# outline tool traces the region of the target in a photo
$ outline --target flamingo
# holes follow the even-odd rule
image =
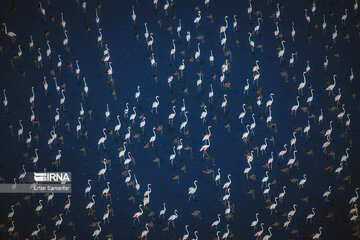
[[[153,127],[152,131],[153,129],[153,133],[154,135],[150,138],[149,142],[153,145],[151,146],[154,147],[154,143],[156,139],[156,135],[155,128],[156,127]]]
[[[303,132],[306,133],[306,140],[309,136],[310,126],[309,119],[308,121],[308,125],[305,127]]]
[[[258,18],[258,24],[259,25],[255,26],[254,31],[257,35],[259,32],[260,26],[260,22],[261,18]]]
[[[85,198],[86,196],[86,195],[88,192],[90,197],[90,192],[92,187],[90,183],[92,180],[90,179],[88,179],[88,187],[85,188]]]
[[[181,72],[181,78],[183,75],[183,71],[185,67],[184,60],[183,58],[182,63],[179,67],[179,71]]]
[[[318,118],[319,124],[320,125],[323,120],[324,116],[323,118],[323,111],[321,107],[320,112],[320,114]]]
[[[13,217],[15,212],[14,209],[15,206],[13,205],[11,205],[11,211],[8,215],[8,218],[11,219],[13,218],[11,217]]]
[[[199,23],[201,19],[201,12],[202,11],[198,10],[198,18],[197,16],[194,20],[195,25],[196,23],[196,27],[200,26],[199,25]]]
[[[265,138],[264,141],[265,143],[262,145],[261,145],[260,149],[262,153],[262,156],[265,151],[266,153],[267,143],[268,138]]]
[[[292,146],[294,146],[295,151],[296,149],[296,142],[297,140],[295,134],[296,136],[296,132],[293,132],[293,137],[290,142],[291,146],[290,147],[290,153],[291,151]]]
[[[13,32],[8,32],[7,29],[6,23],[2,23],[2,24],[4,27],[5,34],[11,38],[12,40],[16,40],[14,39],[18,36]]]
[[[346,148],[346,155],[342,155],[340,163],[341,162],[346,162],[349,156],[348,151],[350,151],[350,149],[348,148]]]
[[[203,108],[204,108],[204,110],[201,114],[200,119],[204,120],[203,121],[203,125],[204,124],[206,120],[207,112],[206,108],[207,108],[205,104]]]
[[[175,159],[176,155],[175,146],[173,146],[173,154],[170,155],[169,160],[173,166],[173,160]]]
[[[333,75],[333,84],[330,85],[324,90],[329,91],[329,97],[331,92],[333,95],[333,90],[335,87],[336,83],[336,79],[337,75]]]
[[[128,158],[124,160],[124,161],[125,168],[127,171],[129,163],[132,161],[131,152],[128,152]]]
[[[105,174],[107,169],[107,165],[105,160],[104,162],[103,160],[104,168],[99,171],[98,174],[99,178],[98,179],[99,182],[101,176],[103,176],[105,181],[106,179],[105,178]]]
[[[95,8],[95,14],[96,12],[95,20],[97,25],[99,25],[100,19],[98,15],[98,10],[99,9]]]
[[[283,159],[283,157],[287,152],[287,144],[284,144],[284,148],[285,150],[280,151],[278,155],[278,157],[282,157]]]
[[[349,204],[354,204],[357,200],[359,196],[358,191],[360,188],[356,188],[355,190],[356,196],[355,196],[350,199]]]
[[[151,112],[153,112],[154,107],[156,111],[156,115],[157,113],[157,108],[159,104],[159,99],[158,101],[159,97],[160,96],[156,96],[155,98],[156,100],[154,103],[153,101],[152,108]]]
[[[249,6],[247,10],[247,12],[249,15],[249,21],[251,21],[252,7],[251,0],[249,0]]]
[[[136,15],[134,10],[134,6],[132,4],[132,19],[134,23],[135,26]]]
[[[229,228],[229,224],[227,224],[226,229],[227,227],[227,232],[223,234],[222,239],[227,239],[230,233]]]
[[[293,210],[290,211],[287,216],[291,218],[295,215],[296,211],[297,204],[293,204]]]
[[[311,224],[312,223],[312,219],[315,215],[315,214],[314,210],[317,208],[312,208],[312,213],[307,216],[306,219],[306,224],[309,219]]]
[[[179,39],[180,37],[180,33],[182,28],[181,25],[181,20],[179,17],[179,25],[177,27],[177,31]]]
[[[271,156],[268,160],[268,166],[270,169],[271,170],[272,170],[273,156],[273,152],[271,152]]]
[[[285,188],[286,190],[286,186],[283,186],[283,192],[280,193],[278,197],[279,201],[282,202],[282,200],[284,197],[286,193]]]
[[[280,63],[283,59],[283,57],[285,50],[284,44],[285,42],[283,39],[281,42],[282,48],[280,51],[279,49],[278,56],[280,59]]]
[[[190,47],[190,43],[191,35],[189,31],[187,31],[186,40],[188,44],[189,48]]]
[[[301,91],[301,95],[303,95],[303,91],[302,91],[306,84],[306,80],[305,73],[307,72],[303,72],[303,77],[304,81],[299,84],[298,89],[299,95]]]
[[[345,22],[346,20],[348,15],[347,14],[347,9],[343,10],[346,12],[344,13],[346,14],[342,15],[341,20],[345,26]]]
[[[304,184],[305,184],[307,180],[306,176],[308,175],[304,174],[303,173],[303,178],[299,183],[299,188],[304,188]]]
[[[196,187],[190,187],[188,190],[188,195],[190,195],[188,200],[190,201],[190,200],[192,196],[195,200],[194,195],[196,193],[197,189],[197,184],[195,184],[199,181],[195,180],[194,181],[194,186]]]
[[[257,219],[252,222],[250,227],[254,227],[252,228],[256,229],[256,226],[259,220],[258,219],[259,213],[256,213],[255,217],[257,217],[255,218]]]
[[[182,123],[180,126],[180,132],[183,128],[185,133],[185,128],[188,122],[188,118],[187,115],[188,111],[185,111],[184,113],[186,120],[183,122]]]
[[[337,104],[338,106],[339,104],[339,102],[342,95],[341,94],[341,88],[338,88],[338,92],[339,94],[335,96],[334,100]]]
[[[270,230],[273,228],[271,227],[268,228],[269,235],[265,235],[263,238],[263,240],[267,240],[271,238],[272,234]]]
[[[163,203],[163,209],[161,210],[159,214],[159,219],[162,215],[164,217],[166,210],[166,205],[167,204]]]
[[[63,41],[64,48],[65,47],[67,47],[69,40],[68,39],[67,32],[68,32],[65,28],[64,32],[65,38]]]
[[[351,83],[354,78],[353,68],[350,68],[350,74],[349,79]]]
[[[339,176],[341,172],[343,169],[343,163],[340,163],[340,165],[335,171],[335,173]]]
[[[305,74],[306,73],[309,75],[310,68],[309,61],[308,59],[307,61],[307,65],[305,70]]]
[[[274,93],[271,93],[270,96],[271,100],[268,100],[266,103],[266,110],[269,106],[269,109],[271,107],[273,103],[273,99]]]
[[[220,185],[220,179],[221,175],[220,174],[220,169],[219,167],[217,171],[218,173],[215,177],[216,186],[219,182]]]
[[[307,9],[304,9],[305,14],[305,18],[308,23],[309,25],[311,20],[310,18],[311,17],[307,15]]]
[[[352,115],[348,114],[347,115],[347,119],[345,125],[346,123],[346,130],[347,132],[350,128],[350,121],[351,123],[350,116]]]
[[[242,138],[243,141],[246,142],[247,142],[248,136],[250,132],[249,131],[249,125],[246,126],[247,132],[243,133]]]
[[[111,182],[107,182],[107,188],[104,189],[101,195],[102,198],[102,196],[106,196],[106,199],[109,194],[110,196],[109,190],[110,192],[110,185],[109,187],[110,183]]]
[[[219,220],[216,220],[212,223],[210,228],[214,227],[214,225],[217,230],[217,227],[220,222],[220,218],[221,214],[219,214],[217,215],[218,219]]]
[[[233,175],[229,174],[228,173],[227,177],[229,181],[225,183],[224,182],[223,189],[225,189],[229,188],[229,187],[231,183],[230,175],[231,176]]]
[[[208,132],[210,133],[205,134],[202,140],[202,141],[206,141],[210,139],[211,133],[210,128],[212,128],[212,126],[208,126]]]
[[[109,220],[109,218],[110,208],[109,210],[110,204],[107,204],[107,209],[104,215],[103,216],[104,223],[105,225],[105,220],[107,220],[110,224]]]
[[[133,114],[129,116],[131,117],[129,119],[133,122],[131,123],[135,123],[135,121],[134,121],[136,117],[136,107],[133,107]]]
[[[322,147],[324,152],[326,153],[326,150],[327,148],[330,144],[330,136],[327,136],[327,141],[324,143],[323,143]]]
[[[150,37],[151,39],[152,40],[148,41],[147,46],[149,47],[150,46],[152,52],[153,50],[152,46],[154,41],[153,34],[154,33],[150,33]]]
[[[299,98],[301,97],[297,96],[296,100],[297,98],[297,105],[293,105],[291,109],[291,114],[295,114],[294,115],[296,119],[296,112],[299,106]]]
[[[296,154],[297,150],[294,150],[293,154],[294,156],[294,158],[290,159],[289,160],[287,164],[288,165],[290,165],[290,169],[295,162],[296,160]]]
[[[328,189],[328,191],[324,192],[323,197],[325,198],[325,202],[329,201],[328,200],[328,198],[331,193],[331,186],[329,186]]]
[[[42,202],[43,200],[40,199],[39,201],[39,205],[35,208],[35,213],[36,211],[37,215],[40,215],[40,211],[43,209]]]
[[[277,39],[279,34],[280,33],[278,25],[278,22],[277,21],[275,22],[276,26],[276,30],[274,32],[275,37],[276,36]]]
[[[294,28],[294,22],[292,22],[292,29],[291,34],[293,41],[294,43],[295,41],[295,36],[296,32]]]
[[[254,51],[255,44],[254,41],[251,40],[252,33],[250,32],[248,32],[249,35],[248,40],[252,50],[253,53]]]
[[[61,223],[62,225],[63,219],[62,218],[63,214],[61,213],[60,212],[59,217],[60,219],[56,221],[55,225],[59,230]]]
[[[330,124],[330,129],[329,129],[326,131],[324,136],[327,137],[329,136],[330,138],[332,131],[332,125],[333,121],[330,121],[329,126]]]
[[[94,231],[92,235],[94,238],[94,239],[98,239],[98,237],[101,232],[101,228],[100,223],[102,222],[97,222],[97,225],[98,229]]]
[[[171,221],[172,222],[174,229],[175,227],[174,223],[175,219],[179,218],[178,217],[178,213],[177,215],[178,211],[178,210],[175,209],[174,212],[174,214],[169,217],[168,220],[168,227]]]
[[[322,231],[321,233],[322,227],[319,228],[319,233],[317,233],[314,235],[312,239],[314,240],[319,239],[322,233]]]
[[[221,46],[223,46],[223,51],[225,51],[226,44],[227,40],[226,32],[224,32],[224,37],[222,38],[220,44],[221,42]]]
[[[267,176],[263,177],[262,182],[262,188],[264,184],[266,185],[269,179],[268,172],[267,170],[265,174]]]
[[[183,235],[182,240],[187,240],[189,236],[189,232],[188,229],[189,225],[185,225],[185,229],[187,233]]]
[[[98,142],[98,149],[99,149],[101,144],[102,144],[104,149],[105,149],[104,141],[105,142],[107,138],[107,136],[105,132],[106,128],[103,128],[103,131],[104,137],[101,137]]]
[[[223,103],[222,101],[221,108],[225,109],[224,110],[224,114],[225,112],[225,111],[227,104],[227,94],[224,94],[223,99]]]
[[[312,96],[308,97],[307,102],[309,105],[310,107],[311,105],[312,100],[313,102],[313,93],[314,89],[311,89],[311,95]]]
[[[244,95],[246,93],[248,96],[249,88],[249,79],[246,79],[247,84],[244,86]]]
[[[30,40],[29,44],[30,52],[32,51],[34,47],[34,43],[32,35],[30,35]]]
[[[140,239],[144,239],[143,238],[147,239],[147,235],[149,231],[148,227],[148,223],[146,223],[145,226],[146,230],[142,231],[141,236],[140,234]]]
[[[230,197],[230,190],[232,189],[228,188],[226,190],[228,194],[224,195],[223,200],[224,201],[228,201]]]
[[[195,52],[195,56],[194,56],[197,61],[199,60],[200,54],[200,41],[197,46],[198,48],[199,49]]]
[[[290,222],[291,224],[291,219],[292,218],[288,217],[288,221],[284,222],[284,229],[285,227],[287,231],[289,227]]]
[[[289,60],[289,67],[293,68],[293,64],[295,59],[294,58],[294,52],[293,54],[292,52],[291,57]]]
[[[245,104],[242,105],[243,111],[241,114],[240,112],[239,119],[241,119],[241,123],[243,123],[243,119],[246,113],[245,106],[247,105]]]
[[[90,212],[92,209],[92,208],[95,204],[95,198],[94,200],[95,195],[92,195],[91,200],[92,198],[92,202],[88,203],[86,207],[86,209],[89,209],[89,214]]]
[[[41,224],[37,224],[37,230],[35,230],[31,233],[31,237],[35,237],[35,235],[38,239],[39,238],[38,235],[40,231],[40,228]]]
[[[23,173],[20,174],[18,178],[20,182],[24,182],[23,181],[26,175],[26,171],[24,167],[25,165],[24,164],[22,165]]]
[[[267,184],[268,188],[263,191],[264,197],[267,196],[268,196],[269,192],[271,187],[270,188],[271,184],[272,183],[269,183]]]
[[[212,65],[213,67],[214,57],[211,49],[210,54],[209,60],[210,62],[210,68]]]
[[[344,106],[346,105],[342,104],[342,108],[343,112],[339,113],[337,116],[338,119],[342,121],[342,119],[345,114],[345,110]]]
[[[134,222],[133,220],[133,224],[135,224],[135,222],[137,219],[140,224],[140,220],[139,219],[141,215],[142,217],[143,212],[143,208],[142,210],[143,205],[141,203],[139,206],[140,212],[136,212],[133,216]]]
[[[117,115],[118,124],[116,125],[114,129],[117,134],[119,135],[119,131],[121,127],[120,116],[121,115]]]
[[[264,223],[259,224],[261,225],[261,230],[260,230],[254,234],[254,236],[259,237],[262,235],[264,229],[263,228]]]
[[[68,195],[67,197],[67,201],[64,207],[65,211],[66,209],[66,214],[70,213],[70,210],[69,209],[71,205],[71,200],[70,199],[71,195]]]
[[[9,103],[6,96],[6,90],[5,89],[3,90],[4,96],[4,100],[3,101],[5,112],[5,114],[8,110],[8,105]]]
[[[220,29],[219,33],[221,37],[221,33],[225,33],[226,29],[227,31],[228,25],[228,20],[227,22],[228,16],[225,16],[225,20],[226,24],[225,26],[221,26]]]

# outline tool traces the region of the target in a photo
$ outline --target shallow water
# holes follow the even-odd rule
[[[264,235],[268,234],[266,229],[277,221],[281,226],[272,228],[273,239],[309,239],[322,226],[324,239],[351,239],[359,224],[349,222],[350,199],[359,183],[360,164],[356,161],[360,157],[357,121],[359,101],[357,97],[359,72],[359,31],[355,25],[359,20],[359,12],[354,12],[353,1],[317,1],[315,17],[310,14],[311,2],[285,1],[281,10],[279,27],[285,41],[284,63],[278,59],[276,47],[281,46],[281,39],[274,36],[275,20],[269,16],[276,13],[276,1],[253,1],[253,10],[262,11],[262,20],[259,34],[251,38],[256,44],[262,44],[263,52],[257,46],[253,55],[246,34],[258,24],[253,12],[251,23],[247,14],[248,1],[212,1],[207,9],[203,2],[177,1],[168,11],[168,18],[163,11],[164,1],[160,1],[156,12],[151,1],[103,1],[99,14],[104,44],[109,46],[113,71],[114,86],[109,85],[105,66],[101,60],[104,48],[98,47],[97,38],[99,34],[95,19],[96,2],[88,2],[85,14],[75,1],[42,3],[46,11],[46,21],[42,17],[35,1],[15,2],[16,10],[11,10],[11,1],[4,2],[0,10],[1,22],[6,22],[8,30],[17,33],[15,44],[2,32],[0,38],[3,53],[0,57],[0,89],[6,89],[9,113],[0,115],[1,162],[0,176],[8,183],[21,174],[23,163],[28,172],[35,171],[30,156],[34,156],[34,149],[38,148],[39,159],[37,170],[57,171],[52,163],[60,148],[62,155],[59,171],[69,171],[73,174],[70,213],[65,215],[64,207],[67,194],[55,194],[53,206],[45,204],[39,217],[34,210],[40,199],[47,201],[44,195],[30,195],[30,200],[23,200],[25,194],[2,194],[0,208],[1,238],[5,240],[10,222],[7,218],[11,205],[19,201],[13,220],[20,239],[29,238],[38,223],[47,227],[38,234],[41,239],[52,238],[56,222],[50,218],[63,212],[64,221],[56,233],[58,237],[89,239],[96,228],[88,225],[100,220],[102,229],[99,239],[106,239],[106,234],[112,234],[114,239],[135,239],[145,228],[145,222],[153,221],[154,226],[148,234],[148,239],[179,239],[185,234],[184,226],[188,223],[191,239],[195,230],[199,231],[199,239],[210,239],[216,236],[216,230],[209,227],[219,213],[223,214],[218,229],[225,234],[227,222],[234,239],[252,239],[255,231],[249,226],[259,212],[259,225],[264,222]],[[294,166],[286,174],[281,171],[293,155],[288,151],[283,160],[277,156],[285,143],[289,145],[294,128],[307,126],[308,113],[301,110],[310,94],[310,88],[314,88],[314,99],[309,112],[316,115],[316,122],[310,119],[309,139],[299,132],[296,141],[298,167]],[[136,161],[129,166],[141,186],[139,197],[133,186],[127,187],[125,183],[124,166],[118,159],[119,147],[123,144],[127,125],[132,126],[131,135],[140,134],[138,139],[132,138],[127,147]],[[59,84],[66,84],[64,109],[60,111],[60,125],[56,127],[56,133],[63,136],[64,144],[57,139],[51,150],[47,144],[61,96],[57,94],[52,76],[49,71],[52,66]],[[230,203],[234,206],[232,217],[226,220],[224,212],[227,206],[220,200],[226,191],[216,185],[211,174],[204,174],[202,170],[221,168],[221,185],[225,183],[227,174],[232,174]],[[224,78],[232,84],[230,90],[220,85],[221,67],[226,58],[220,45],[219,27],[224,25],[224,15],[229,15],[226,49],[231,51],[230,71]],[[111,168],[104,174],[110,185],[113,214],[105,224],[101,219],[110,201],[100,196],[107,183],[102,177],[99,182],[97,172],[104,166],[101,162],[104,158],[111,160]],[[247,165],[245,154],[273,135],[276,144],[269,142],[265,154],[257,156],[255,151],[250,174],[255,174],[256,181],[247,180],[243,173]],[[257,126],[245,144],[240,137],[247,130],[238,117],[242,111],[242,103],[252,107]],[[143,215],[133,227],[132,215],[137,211],[148,183],[152,184],[148,211],[154,211],[155,217]],[[271,187],[269,203],[265,203],[261,181],[268,169],[263,167],[273,150],[274,156],[273,168],[269,173],[270,181],[277,180]],[[340,122],[336,117],[342,110],[340,104],[333,113],[327,109],[337,105],[333,100],[340,86],[342,94],[340,102],[351,115],[350,129],[344,137],[346,116]],[[295,119],[289,108],[296,104],[297,88],[302,80],[308,59],[311,67]],[[122,124],[119,135],[109,135],[105,143],[106,150],[96,145],[104,129],[114,129],[118,113]],[[88,179],[92,179],[92,194],[96,194],[95,217],[89,216],[85,206],[92,200],[83,193]],[[213,160],[205,160],[199,150],[203,144],[201,140],[209,125],[212,126],[211,145],[207,151]],[[257,86],[253,83],[252,66],[259,59],[260,71],[259,85],[263,99],[260,109],[256,104]],[[191,146],[193,154],[182,149],[180,156],[177,152],[173,168],[169,161],[175,138],[182,138],[184,146]],[[148,22],[148,30],[154,34],[153,50],[158,68],[152,68],[150,64],[151,50],[146,47],[144,22]],[[335,153],[335,158],[327,156],[320,147],[327,140],[319,130],[328,130],[330,119],[334,122],[330,145],[327,150]],[[274,102],[271,109],[276,129],[267,128],[265,105],[270,93],[274,93]],[[282,190],[283,185],[287,186],[285,198],[273,214],[266,208]],[[88,136],[76,137],[76,128],[81,102],[86,113],[81,127],[88,132]],[[64,35],[60,22],[60,12],[64,13],[71,51],[67,54],[62,43]],[[37,68],[33,61],[38,55],[36,51],[29,52],[30,34],[34,38],[35,49],[41,48],[43,68]],[[31,86],[35,92],[35,114],[42,127],[32,126],[30,104]],[[350,150],[350,156],[339,177],[334,173],[347,146]],[[184,114],[179,114],[184,98],[189,118],[187,126],[188,136],[178,130],[185,119]],[[186,61],[182,79],[175,76],[170,89],[166,79],[178,69],[182,59]],[[153,134],[152,126],[163,125],[163,132],[158,131],[154,147],[143,148]],[[287,231],[282,225],[288,218],[281,214],[290,211],[295,203],[299,205]],[[175,229],[170,225],[168,233],[162,230],[175,208],[179,211],[179,218],[175,220]],[[176,115],[173,129],[168,123],[167,117],[172,111],[171,99],[176,99]],[[188,200],[187,192],[195,179],[199,181],[195,199]],[[137,114],[134,124],[122,114],[128,102],[130,116],[135,105]],[[307,181],[302,190],[288,180],[292,178],[302,179],[303,174],[307,174]],[[33,139],[30,149],[24,144],[30,130],[39,135],[39,142]],[[18,53],[17,44],[21,44],[23,56],[15,61],[13,70],[9,58]],[[200,63],[188,61],[190,56],[194,57],[198,41],[201,49]],[[24,141],[17,142],[17,132],[21,118],[24,125]],[[324,89],[332,82],[333,74],[338,74],[333,96]],[[50,61],[46,56],[45,29],[49,32],[48,38],[52,51]],[[173,38],[176,44],[176,61],[168,62]],[[193,22],[198,13],[194,8],[198,4],[203,16],[197,29]],[[207,107],[208,113],[205,125],[200,118],[202,101]],[[312,207],[316,208],[313,224],[304,222]],[[293,68],[289,68],[288,62],[293,51],[299,52]],[[198,70],[203,72],[203,80],[200,93],[196,85]],[[158,94],[160,102],[156,114],[151,112],[151,106]],[[139,113],[146,117],[145,133],[139,127]],[[85,76],[89,90],[88,97],[81,97],[84,85],[82,80]],[[326,14],[327,28],[325,36],[321,28],[322,14]],[[322,196],[329,185],[333,190],[327,203]],[[45,97],[42,81],[46,75],[50,90]],[[345,28],[340,21],[346,7],[349,11]],[[336,44],[330,39],[335,23],[338,30]],[[309,28],[304,16],[304,8],[308,9],[312,24]],[[292,20],[295,24],[296,35],[294,44],[290,36]],[[243,123],[252,124],[251,112],[248,108]],[[233,14],[237,14],[238,31],[232,31]],[[167,209],[164,219],[159,219],[159,213],[165,201]],[[248,77],[250,81],[249,96],[242,93]],[[211,83],[214,90],[213,103],[207,101]],[[221,106],[224,93],[228,96],[225,114]],[[62,74],[57,68],[58,53],[63,61]],[[178,17],[182,22],[181,38],[177,36]],[[133,96],[140,85],[141,93],[138,104]],[[135,4],[136,24],[131,19],[131,7]],[[80,67],[80,80],[75,76],[76,59]],[[323,124],[317,122],[321,107],[324,113]],[[330,59],[327,71],[322,67],[326,55]],[[214,55],[214,67],[209,66],[210,49]],[[110,109],[110,121],[105,120],[106,103]],[[190,49],[185,38],[187,30],[191,32]],[[354,71],[355,79],[349,82],[350,68]],[[282,70],[288,73],[287,81],[279,74]],[[191,214],[195,210],[202,212],[199,218]],[[64,125],[65,120],[70,123],[70,133]],[[9,122],[13,125],[13,138],[8,127]],[[153,161],[154,157],[160,158],[160,167]],[[347,32],[350,36],[350,42],[342,38]],[[79,150],[82,145],[86,148],[86,156]],[[204,41],[195,39],[198,34],[204,36]],[[313,156],[306,154],[307,149],[313,149]],[[188,94],[181,93],[184,87],[188,87]],[[214,23],[207,17],[208,13],[213,15]],[[116,92],[116,99],[110,94],[113,88]],[[73,71],[65,65],[70,62],[73,66]],[[351,183],[343,179],[351,175]],[[247,192],[254,189],[254,198]],[[172,178],[178,174],[180,183]],[[230,124],[230,130],[224,127],[226,122]],[[87,110],[92,109],[91,121]],[[331,171],[325,170],[328,166],[334,166]],[[338,190],[338,186],[344,186],[345,190]],[[305,197],[309,197],[308,202],[301,201]],[[127,200],[132,195],[136,201]],[[172,33],[166,29],[172,25]],[[325,217],[333,212],[333,218]],[[161,19],[161,28],[156,20]],[[139,42],[134,36],[139,33]],[[185,57],[179,53],[184,49]],[[216,73],[215,81],[210,77]],[[53,14],[55,21],[49,19]],[[186,165],[186,172],[181,170]]]

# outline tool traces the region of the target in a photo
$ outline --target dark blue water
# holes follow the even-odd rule
[[[248,1],[212,1],[207,8],[203,1],[177,1],[168,10],[167,17],[163,9],[164,1],[160,1],[156,11],[151,1],[93,1],[87,3],[86,15],[77,1],[41,1],[46,14],[43,18],[35,1],[3,2],[0,11],[2,23],[6,22],[8,30],[18,34],[14,42],[2,32],[0,38],[3,53],[0,57],[0,89],[6,89],[9,110],[6,114],[2,105],[0,122],[1,152],[0,176],[8,183],[21,174],[23,163],[28,172],[35,171],[31,158],[37,147],[39,158],[36,171],[69,171],[73,174],[70,214],[64,210],[67,194],[56,194],[52,206],[44,195],[2,194],[0,207],[1,239],[9,238],[7,231],[11,222],[7,217],[11,205],[15,203],[15,229],[20,239],[28,239],[38,223],[45,227],[38,233],[41,239],[51,239],[55,229],[57,237],[89,239],[96,228],[89,225],[100,220],[102,229],[99,238],[134,239],[145,229],[145,223],[153,222],[147,239],[179,239],[185,234],[184,226],[189,224],[190,238],[195,238],[193,231],[199,231],[199,239],[210,239],[216,237],[216,230],[209,225],[217,219],[217,213],[223,214],[218,228],[224,235],[227,223],[234,239],[253,239],[255,231],[249,226],[259,212],[258,228],[264,222],[264,235],[268,234],[267,227],[272,226],[273,239],[309,239],[322,226],[324,239],[352,239],[359,235],[357,222],[350,223],[349,211],[353,207],[348,203],[359,183],[360,157],[358,132],[359,52],[359,13],[354,11],[353,1],[317,1],[315,16],[311,14],[311,2],[287,1],[282,3],[279,24],[281,38],[274,37],[276,2],[269,1],[252,1],[253,9],[251,23],[247,13]],[[129,166],[141,186],[139,196],[133,186],[126,187],[123,160],[120,165],[118,148],[123,145],[127,126],[131,126],[131,143],[127,147],[136,161]],[[306,127],[309,114],[315,114],[315,120],[310,118],[309,138],[297,132],[297,165],[287,169],[287,161],[294,155],[288,151],[283,159],[277,156],[285,143],[289,145],[295,127]],[[66,97],[56,129],[57,135],[64,137],[53,142],[51,150],[47,144],[61,96],[57,94],[51,69]],[[266,137],[274,137],[274,144],[270,141],[264,155],[254,153],[250,181],[243,173],[247,165],[245,154],[262,145]],[[296,103],[297,89],[308,59],[311,67],[295,119],[290,110]],[[244,102],[248,107],[243,123],[252,124],[251,111],[255,114],[256,126],[247,143],[240,138],[247,128],[238,118]],[[132,216],[138,210],[148,183],[152,184],[149,204],[139,223],[133,224]],[[226,182],[227,173],[232,175],[230,203],[234,207],[226,219],[222,185]],[[118,113],[122,124],[119,135],[107,133],[106,148],[96,146],[104,128],[114,130]],[[229,15],[226,48],[232,54],[225,56],[219,37],[219,27],[225,25],[224,15]],[[92,200],[83,193],[88,179],[92,179],[91,194],[95,194],[94,216],[89,216],[85,206]],[[153,52],[158,67],[152,68],[150,63],[151,49],[147,49],[144,22],[154,37]],[[108,79],[107,68],[101,60],[105,44],[109,46],[113,71],[112,82]],[[179,138],[194,151],[184,150],[176,156],[173,167],[168,159]],[[256,11],[261,12],[262,18],[259,34],[251,36],[256,45],[253,54],[248,41],[248,34],[257,24]],[[210,124],[212,133],[208,159],[199,150],[203,144],[201,140]],[[274,93],[272,113],[274,128],[267,127],[265,105],[270,93]],[[332,119],[333,129],[327,153],[332,152],[334,157],[324,153],[321,147],[326,140],[320,130],[327,130]],[[282,186],[287,186],[285,197],[271,216],[268,208],[282,190]],[[261,181],[267,170],[272,183],[269,197],[264,198]],[[178,129],[185,118],[181,113],[182,99],[185,99],[189,119],[186,134]],[[81,102],[86,115],[82,121],[82,131],[87,131],[87,135],[76,136],[76,128]],[[347,146],[350,155],[339,176],[334,173]],[[229,88],[220,83],[221,68],[226,59],[230,61],[230,71],[224,76]],[[99,182],[97,173],[103,166],[101,161],[105,158],[111,161],[111,167]],[[62,11],[69,37],[68,53],[63,46],[64,32],[60,24]],[[260,76],[258,86],[253,83],[252,67],[257,59],[260,63]],[[35,92],[35,118],[41,123],[34,126],[31,120],[31,86]],[[282,227],[293,204],[297,204],[297,210],[287,230]],[[216,185],[211,173],[206,175],[203,170],[214,170],[216,175],[217,168],[221,168],[221,186]],[[137,114],[134,124],[122,115],[127,102],[130,116],[135,105]],[[180,216],[167,232],[167,220],[175,208]],[[188,200],[188,188],[193,186],[193,180],[199,181],[195,199]],[[281,40],[285,40],[284,61],[280,63],[277,55]],[[338,75],[333,96],[324,89],[332,82],[334,73]],[[156,131],[157,136],[153,147],[149,143],[153,127],[162,126],[162,131]],[[310,108],[302,110],[310,94],[310,88],[314,89],[314,99]],[[291,180],[300,179],[307,173],[307,181],[301,190]],[[112,200],[100,197],[109,180]],[[113,210],[107,223],[101,221],[108,203]],[[176,44],[176,60],[168,61],[173,38]],[[186,62],[182,78],[174,75],[183,58]],[[193,22],[197,14],[194,6],[199,6],[202,16],[198,29]],[[24,139],[19,142],[17,136],[20,118],[24,126]],[[176,116],[172,128],[166,119],[176,105]],[[58,230],[52,217],[64,213],[62,225]],[[61,164],[57,170],[53,163],[58,150],[62,150]],[[29,149],[25,142],[29,131],[38,135],[38,140],[33,138]],[[158,114],[150,112],[155,96],[159,96]],[[36,66],[37,48],[41,48],[43,68]],[[207,106],[208,113],[205,124],[201,121],[202,103]],[[34,210],[41,198],[45,204],[39,217]],[[194,56],[199,41],[201,50],[200,61],[190,61]],[[316,214],[311,224],[304,221],[314,206]],[[139,113],[146,117],[145,131],[139,128]],[[200,92],[196,85],[199,70],[204,74]],[[46,57],[46,43],[45,30],[51,47],[51,58]],[[289,68],[289,60],[293,51],[298,52],[293,68]],[[95,8],[100,5],[100,26],[95,23]],[[265,166],[273,151],[274,161],[272,171]],[[86,77],[89,93],[84,97],[82,77]],[[345,105],[346,112],[343,121],[337,119],[337,114],[342,112],[341,104]],[[339,87],[342,94],[339,106],[333,101]],[[102,28],[103,47],[98,46],[98,27]],[[329,186],[333,187],[327,203],[322,196]],[[347,112],[351,114],[350,130],[346,131],[345,125]],[[233,14],[237,15],[238,31],[232,31]],[[214,90],[213,103],[207,101],[211,83]],[[164,202],[167,208],[164,220],[158,216]],[[18,51],[19,43],[22,50],[21,59],[10,60]],[[243,93],[247,77],[250,81],[249,96]],[[345,26],[340,22],[345,9],[349,9]],[[295,23],[295,43],[291,38],[291,21]],[[182,23],[181,38],[176,33],[179,17]],[[224,93],[228,101],[225,113],[221,107]],[[138,85],[142,91],[138,103],[134,97]],[[208,64],[211,49],[215,59],[213,68]],[[335,44],[331,38],[336,23],[338,32]],[[45,75],[49,86],[47,96],[42,83]],[[131,17],[133,4],[137,17],[135,27]],[[59,53],[63,62],[61,74],[57,67]],[[326,33],[322,34],[323,13],[327,23]],[[311,25],[307,23],[304,14],[305,7],[311,18]],[[75,73],[77,59],[81,70],[79,80]],[[106,122],[105,113],[107,103],[110,110],[110,120]],[[186,30],[191,32],[190,48],[186,41]],[[34,52],[29,50],[30,34],[34,41]],[[319,124],[318,118],[322,107],[324,116],[323,123]],[[171,74],[174,78],[170,90],[167,80]],[[329,60],[327,72],[323,66],[326,55]],[[256,101],[260,93],[263,103],[258,107]],[[354,73],[353,82],[349,80],[351,67]],[[14,136],[12,135],[8,124],[12,124]],[[196,210],[201,212],[197,217],[192,214]],[[79,147],[85,147],[85,157]],[[70,131],[67,130],[66,122],[70,123]],[[160,168],[154,160],[159,158]],[[287,80],[280,72],[287,73]],[[202,34],[203,40],[195,38]],[[343,38],[348,33],[349,41]],[[68,66],[72,62],[73,71]]]

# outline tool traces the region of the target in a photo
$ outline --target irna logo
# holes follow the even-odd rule
[[[70,182],[70,174],[66,172],[42,172],[40,173],[34,172],[34,181],[39,182]]]

